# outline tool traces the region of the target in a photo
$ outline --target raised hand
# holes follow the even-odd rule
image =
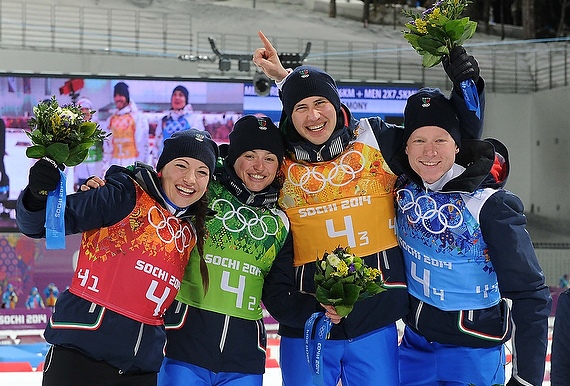
[[[442,60],[443,67],[452,83],[459,89],[462,81],[472,79],[476,84],[479,79],[479,67],[477,62],[473,56],[468,54],[462,46],[456,46],[451,51],[449,56],[444,56]]]
[[[287,70],[283,66],[280,60],[277,52],[265,35],[260,31],[257,32],[264,47],[256,49],[252,59],[255,65],[262,70],[270,78],[278,82],[284,79],[288,74]]]

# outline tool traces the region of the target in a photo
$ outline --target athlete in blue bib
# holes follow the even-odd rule
[[[508,155],[505,147],[496,140],[461,140],[460,125],[453,107],[443,94],[433,89],[422,89],[409,98],[404,113],[404,150],[397,156],[405,173],[396,188],[398,241],[403,252],[411,307],[405,319],[406,326],[400,349],[400,385],[486,385],[505,384],[505,355],[503,343],[511,337],[513,373],[507,385],[540,385],[543,381],[551,298],[528,233],[521,200],[512,193],[502,188],[508,174]],[[512,302],[512,307],[508,306],[505,298]]]

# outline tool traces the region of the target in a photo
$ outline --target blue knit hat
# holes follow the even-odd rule
[[[317,96],[325,97],[334,107],[337,112],[340,111],[341,102],[337,87],[333,78],[325,72],[316,67],[308,66],[300,66],[294,69],[292,73],[288,75],[285,82],[282,87],[281,96],[283,106],[283,110],[287,117],[290,118],[295,105],[302,100],[308,97]]]

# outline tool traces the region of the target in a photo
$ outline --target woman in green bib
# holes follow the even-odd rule
[[[209,289],[203,290],[199,267],[198,250],[193,251],[176,299],[165,317],[167,332],[166,356],[159,374],[159,385],[220,385],[261,386],[265,369],[266,332],[263,322],[261,305],[263,284],[274,262],[292,251],[288,220],[285,214],[276,207],[280,186],[278,175],[284,152],[280,132],[269,118],[249,115],[238,120],[229,136],[230,145],[222,145],[220,150],[224,157],[220,158],[208,191],[209,207],[216,213],[206,224],[207,234],[204,244],[204,255],[209,274]]]

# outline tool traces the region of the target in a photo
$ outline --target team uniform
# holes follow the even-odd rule
[[[312,313],[323,310],[314,297],[315,260],[338,246],[351,247],[351,252],[364,258],[367,265],[379,269],[386,291],[356,303],[352,312],[337,325],[333,325],[328,339],[323,342],[323,369],[325,385],[336,385],[340,378],[345,384],[377,385],[380,378],[383,385],[398,386],[398,340],[395,322],[408,313],[408,299],[402,254],[395,233],[395,218],[393,190],[398,172],[397,165],[391,162],[396,152],[402,145],[402,131],[400,127],[386,123],[378,117],[355,120],[346,106],[341,105],[336,129],[324,145],[314,145],[298,136],[288,119],[282,119],[281,126],[289,153],[282,169],[286,177],[279,201],[291,222],[294,246],[294,268],[283,267],[282,275],[266,288],[272,293],[263,301],[272,316],[279,321],[280,347],[280,360],[284,386],[313,385],[313,379],[308,367],[303,336],[305,323]],[[465,125],[473,136],[477,136],[481,127],[480,121],[467,111],[463,99],[454,93],[452,99],[458,107],[459,115],[468,119]]]
[[[495,147],[503,149],[498,141],[462,141],[454,166],[440,180],[428,185],[408,166],[397,188],[397,222],[398,240],[404,256],[411,310],[404,319],[406,327],[400,349],[400,385],[427,385],[458,384],[489,385],[505,383],[505,353],[503,343],[512,337],[512,355],[513,373],[510,385],[542,385],[547,344],[548,320],[551,306],[549,291],[526,229],[522,203],[519,198],[501,187],[508,174],[508,159],[495,154]],[[505,299],[513,301],[511,309]]]
[[[204,127],[203,123],[199,115],[193,113],[192,105],[188,104],[181,110],[171,110],[162,118],[160,123],[157,126],[155,132],[155,145],[157,149],[156,154],[160,154],[162,151],[164,141],[169,138],[174,133],[192,128],[203,131]]]
[[[132,102],[108,118],[106,132],[111,134],[109,140],[104,142],[104,161],[106,168],[110,165],[128,166],[133,164],[138,161],[148,163],[149,137],[149,126],[147,118],[138,109],[135,103]]]
[[[156,374],[162,362],[166,336],[163,324],[163,314],[174,299],[192,248],[196,242],[196,232],[189,219],[193,214],[191,209],[176,210],[168,204],[154,170],[147,165],[137,164],[129,169],[113,165],[106,174],[106,185],[98,189],[66,196],[65,223],[66,235],[83,232],[77,265],[70,288],[58,297],[54,312],[45,331],[45,339],[53,345],[47,356],[44,373],[44,385],[60,384],[62,373],[68,385],[79,378],[87,386],[92,377],[100,381],[105,375],[128,374],[132,385],[156,384]],[[45,210],[29,211],[23,205],[23,192],[18,201],[18,226],[23,233],[34,238],[45,237]],[[82,366],[76,367],[65,366],[67,356],[77,361],[77,351],[85,355]],[[54,371],[50,372],[51,361],[54,356],[58,358]],[[52,379],[51,373],[60,375]]]
[[[291,240],[289,234],[289,222],[284,213],[275,206],[278,195],[277,189],[271,187],[265,192],[251,193],[232,170],[223,163],[217,171],[208,191],[210,208],[217,214],[207,221],[208,236],[205,240],[204,255],[208,268],[210,283],[208,292],[204,294],[199,273],[198,259],[192,256],[186,270],[176,302],[169,309],[165,318],[168,340],[165,359],[159,375],[159,386],[199,383],[211,385],[225,384],[261,385],[265,368],[267,338],[261,308],[262,288],[275,260],[285,253],[291,254]]]

